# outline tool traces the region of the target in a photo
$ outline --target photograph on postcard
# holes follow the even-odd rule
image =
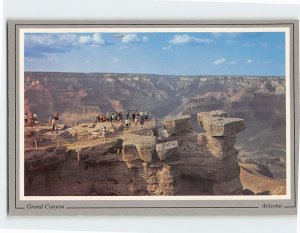
[[[24,122],[24,196],[167,196],[254,195],[287,195],[286,119],[286,33],[282,31],[254,32],[207,32],[197,31],[147,32],[116,30],[112,32],[93,30],[81,32],[49,32],[41,30],[37,32],[24,32]]]

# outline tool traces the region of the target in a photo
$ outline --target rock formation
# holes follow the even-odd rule
[[[89,135],[93,135],[98,126],[96,123],[93,127],[86,127],[86,123],[66,130],[74,136],[70,139],[70,144],[58,147],[52,146],[47,149],[28,150],[25,162],[25,195],[193,195],[231,195],[242,194],[243,190],[239,178],[239,167],[237,157],[238,152],[234,147],[236,134],[245,128],[244,120],[236,118],[229,118],[225,112],[219,111],[198,113],[199,123],[203,126],[205,133],[194,133],[192,129],[190,116],[180,116],[170,119],[165,119],[162,124],[168,132],[168,136],[162,139],[156,136],[156,122],[147,122],[143,128],[125,129],[113,124],[108,127],[111,133],[105,144],[100,137],[90,139]],[[39,137],[45,137],[43,130],[31,134],[40,133]],[[83,131],[88,136],[83,138],[79,136]],[[74,144],[74,137],[78,138]]]
[[[210,112],[206,112],[197,114],[199,123],[204,127],[205,133],[200,133],[198,136],[198,143],[206,147],[210,154],[216,158],[218,162],[222,161],[223,168],[222,170],[226,171],[230,170],[230,172],[226,172],[221,177],[218,171],[212,178],[218,183],[213,185],[213,190],[215,194],[230,194],[241,193],[242,187],[239,178],[239,174],[238,157],[237,159],[238,151],[234,147],[235,142],[236,138],[236,134],[240,132],[245,129],[245,124],[243,119],[235,118],[229,118],[225,112],[221,111],[214,111]],[[232,174],[231,176],[228,174]],[[221,179],[219,178],[224,177]]]
[[[156,150],[160,159],[160,160],[164,161],[168,161],[177,160],[178,158],[179,153],[178,152],[178,142],[176,141],[170,141],[168,142],[156,144]]]
[[[183,115],[185,116],[176,117],[169,119],[164,120],[163,125],[169,134],[174,135],[184,132],[188,131],[192,131],[192,126],[191,119],[189,115]]]

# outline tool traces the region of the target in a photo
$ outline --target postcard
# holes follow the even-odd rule
[[[156,214],[160,215],[193,214],[296,214],[297,169],[299,133],[296,129],[299,112],[297,108],[299,79],[298,64],[298,21],[227,22],[147,23],[132,22],[124,23],[33,21],[15,21],[8,24],[8,114],[9,166],[9,214],[14,215],[59,215]]]

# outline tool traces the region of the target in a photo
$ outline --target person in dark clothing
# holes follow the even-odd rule
[[[140,122],[141,128],[144,124],[144,116],[142,114],[140,117]]]
[[[58,112],[55,112],[53,119],[54,118],[57,122],[59,120],[59,116]]]

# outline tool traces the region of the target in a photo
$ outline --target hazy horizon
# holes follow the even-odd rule
[[[24,71],[24,73],[58,73],[73,74],[71,73],[78,74],[102,74],[121,75],[144,75],[163,76],[178,76],[183,77],[181,76],[190,77],[230,77],[228,76],[235,77],[247,77],[245,76],[252,77],[266,77],[266,78],[270,77],[279,78],[277,77],[285,78],[285,75],[258,75],[242,74],[238,75],[230,74],[196,74],[192,75],[188,74],[170,74],[150,73],[129,73],[123,72],[125,73],[119,72],[78,72],[66,71],[68,72],[60,71],[35,71],[27,70],[29,71]]]

